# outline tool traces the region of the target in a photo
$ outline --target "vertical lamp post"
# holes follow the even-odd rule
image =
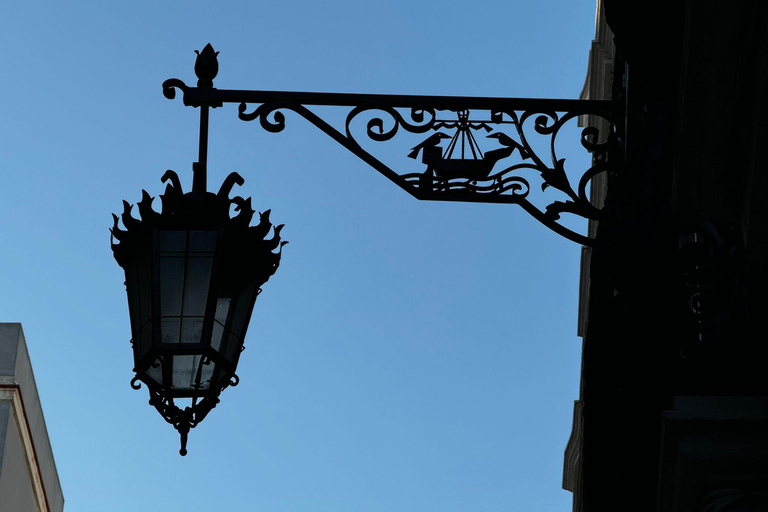
[[[179,178],[173,171],[167,171],[161,181],[169,182],[161,198],[163,210],[159,213],[152,209],[153,198],[145,191],[138,205],[140,220],[132,216],[132,205],[125,202],[121,218],[124,230],[118,226],[118,217],[114,216],[112,249],[116,260],[124,270],[129,304],[135,376],[130,384],[138,390],[143,382],[149,390],[151,404],[181,435],[181,455],[185,455],[188,431],[199,423],[218,402],[223,389],[238,382],[236,370],[254,303],[263,285],[276,270],[280,262],[281,226],[272,229],[268,211],[261,214],[257,225],[249,226],[254,213],[250,198],[228,197],[233,184],[242,185],[243,179],[235,173],[228,176],[218,193],[206,192],[206,163],[208,106],[201,106],[200,160],[193,165],[193,187],[191,192],[183,193]],[[215,55],[203,51],[196,66],[200,87],[211,87],[217,68]],[[232,204],[237,215],[229,216]]]

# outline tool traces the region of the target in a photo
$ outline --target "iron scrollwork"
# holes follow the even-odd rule
[[[264,130],[275,134],[286,129],[286,111],[294,112],[314,125],[417,199],[518,204],[539,221],[564,237],[589,246],[593,240],[562,224],[562,214],[568,214],[599,221],[600,211],[590,200],[588,188],[595,175],[615,170],[617,161],[621,161],[621,150],[612,115],[612,104],[606,101],[344,94],[224,90],[213,88],[211,80],[193,89],[176,78],[163,83],[165,97],[174,98],[176,88],[182,91],[185,105],[216,108],[226,103],[238,103],[238,117],[245,121],[257,121]],[[590,120],[590,125],[581,130],[581,146],[591,155],[591,163],[580,173],[567,172],[566,159],[558,154],[558,137],[569,122],[575,123],[579,118]],[[402,154],[402,163],[391,167],[376,152],[374,143],[390,142],[400,133],[411,134],[414,144]],[[348,108],[343,127],[335,127],[311,110],[307,106],[332,106]],[[209,45],[197,57],[216,60],[216,53]],[[533,194],[539,184],[543,193]]]

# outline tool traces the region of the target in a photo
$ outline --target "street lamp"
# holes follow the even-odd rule
[[[201,109],[199,159],[193,166],[193,191],[183,195],[177,175],[169,170],[162,181],[171,181],[162,197],[162,214],[151,209],[152,198],[146,193],[138,204],[141,220],[131,217],[131,206],[125,202],[121,230],[116,216],[112,234],[120,243],[112,245],[116,260],[125,269],[134,348],[135,389],[143,382],[149,388],[151,404],[181,433],[183,456],[188,432],[214,407],[223,388],[237,383],[235,369],[256,296],[280,263],[280,225],[270,239],[263,238],[271,231],[268,210],[256,226],[248,227],[253,213],[249,199],[228,198],[232,185],[244,183],[239,175],[232,173],[216,195],[205,191],[209,109],[237,102],[240,120],[257,121],[267,132],[279,132],[286,128],[285,110],[300,115],[417,199],[517,204],[550,229],[571,240],[590,246],[592,240],[561,223],[562,213],[597,221],[601,210],[589,200],[589,183],[598,174],[614,172],[622,154],[613,105],[610,101],[312,93],[215,89],[212,82],[218,72],[218,53],[208,44],[196,59],[197,87],[190,87],[177,78],[164,81],[163,94],[172,100],[180,89],[185,105]],[[593,158],[574,182],[566,170],[566,159],[559,156],[555,140],[565,124],[577,120],[586,121],[580,142]],[[405,157],[411,168],[394,170],[375,155],[370,145],[393,140],[403,133],[419,136]],[[307,107],[330,106],[348,109],[343,128],[338,129]],[[555,198],[547,197],[543,208],[533,201],[535,178],[543,191],[555,190]],[[491,150],[477,141],[479,133],[497,141]],[[545,153],[540,156],[532,139],[547,138]],[[192,404],[181,410],[175,400],[188,399]],[[232,204],[240,214],[230,219],[229,212]]]
[[[257,225],[249,226],[254,213],[250,198],[229,197],[232,187],[245,181],[236,173],[230,174],[217,194],[205,191],[205,142],[201,140],[201,158],[193,167],[193,190],[184,194],[178,175],[169,169],[161,179],[169,184],[161,197],[162,209],[160,214],[152,209],[153,199],[145,190],[141,201],[137,204],[141,219],[132,217],[132,205],[124,201],[124,209],[120,219],[126,229],[120,229],[116,214],[111,232],[118,243],[112,243],[113,255],[125,272],[131,325],[135,375],[130,385],[138,390],[143,382],[149,390],[150,402],[181,435],[181,455],[185,455],[188,431],[200,422],[219,401],[219,395],[226,387],[238,385],[236,369],[254,304],[262,286],[276,270],[280,261],[280,250],[285,243],[280,240],[281,225],[272,229],[269,210],[261,214]],[[198,74],[204,76],[211,71],[198,63]],[[230,217],[232,206],[238,215]]]

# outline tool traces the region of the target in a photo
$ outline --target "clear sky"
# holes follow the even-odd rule
[[[257,211],[270,208],[287,241],[281,266],[258,299],[239,366],[240,386],[223,391],[221,404],[190,434],[188,457],[178,456],[178,434],[147,403],[146,390],[132,391],[130,331],[123,275],[111,254],[108,229],[124,198],[134,204],[145,188],[153,197],[162,193],[161,174],[174,168],[188,189],[197,152],[198,111],[162,97],[161,83],[172,76],[194,85],[194,52],[210,41],[221,54],[218,88],[412,94],[577,98],[583,85],[594,27],[595,0],[479,1],[328,1],[6,2],[0,11],[2,109],[0,125],[0,322],[23,322],[68,512],[179,511],[371,512],[570,511],[571,493],[561,490],[563,457],[578,393],[581,342],[576,333],[580,247],[541,226],[516,205],[418,202],[317,130],[291,115],[285,132],[273,135],[238,119],[235,105],[212,111],[209,161],[211,189],[235,170],[247,180],[235,193],[252,197]]]

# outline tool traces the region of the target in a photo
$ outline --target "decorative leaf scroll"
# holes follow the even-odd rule
[[[164,95],[173,99],[176,88],[184,92],[184,105],[216,107],[226,103],[239,103],[239,118],[245,121],[258,121],[263,129],[274,134],[287,128],[285,110],[297,113],[418,199],[518,204],[546,226],[569,239],[590,246],[592,240],[562,224],[561,215],[566,213],[593,220],[599,219],[600,211],[588,198],[588,186],[596,175],[610,171],[621,158],[621,150],[612,117],[610,102],[597,101],[442,97],[248,91],[190,88],[176,78],[164,83]],[[558,138],[567,122],[575,124],[581,116],[587,116],[595,125],[581,130],[581,145],[591,156],[591,165],[577,173],[570,170],[568,157],[558,154]],[[414,143],[402,154],[401,164],[389,165],[371,143],[384,143],[408,133]],[[333,106],[347,109],[343,127],[334,127],[307,106]]]

